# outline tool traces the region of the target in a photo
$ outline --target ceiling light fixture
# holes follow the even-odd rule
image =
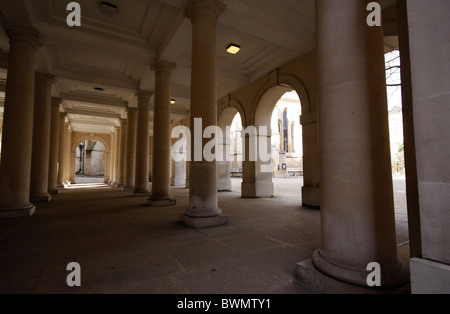
[[[100,5],[100,9],[102,13],[109,16],[114,17],[118,14],[118,8],[116,5],[106,2],[102,1]]]
[[[231,54],[237,54],[240,50],[241,49],[239,45],[235,44],[231,44],[228,46],[226,51]]]
[[[100,87],[94,87],[94,90],[99,91],[104,91],[104,89]]]
[[[170,101],[171,105],[172,105],[176,104],[176,100],[175,99],[171,99]]]

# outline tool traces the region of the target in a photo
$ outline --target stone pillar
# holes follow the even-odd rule
[[[127,120],[126,143],[125,172],[124,191],[134,191],[135,181],[136,149],[136,132],[137,112],[137,108],[127,108]]]
[[[126,150],[126,146],[127,120],[125,119],[121,119],[120,122],[120,130],[119,151],[118,173],[118,180],[117,187],[119,188],[123,188],[125,184],[124,185],[125,179],[125,168]]]
[[[50,195],[57,195],[59,192],[57,185],[58,169],[59,143],[59,139],[60,135],[59,128],[60,105],[62,104],[62,99],[58,98],[52,98],[51,113],[51,120],[50,143],[50,147],[49,170],[49,178],[48,187]]]
[[[65,123],[66,113],[64,112],[60,112],[59,117],[59,141],[58,150],[58,168],[57,185],[58,189],[63,189],[65,188],[64,183],[65,163],[65,159],[66,135],[66,121]]]
[[[8,65],[8,76],[6,84],[6,93],[4,111],[4,121],[2,135],[2,158],[0,166],[0,218],[11,218],[31,216],[35,211],[35,207],[30,202],[30,181],[32,152],[33,130],[34,93],[35,85],[36,50],[39,44],[39,34],[34,29],[12,28],[5,27],[10,40],[10,47]]]
[[[216,62],[216,27],[217,19],[225,9],[225,5],[216,0],[190,0],[185,10],[186,17],[190,18],[192,23],[192,61],[191,84],[191,107],[190,126],[194,126],[195,119],[202,118],[202,125],[201,132],[209,126],[217,126],[217,85]],[[208,227],[226,224],[228,223],[228,216],[222,214],[222,210],[218,206],[217,166],[216,161],[207,162],[202,155],[198,162],[194,157],[190,163],[189,206],[185,214],[181,215],[181,219],[186,225],[196,228]],[[195,136],[202,138],[202,134],[196,134],[192,131],[192,139],[191,143],[195,143]],[[201,146],[202,150],[206,142],[205,140]],[[192,149],[192,155],[195,155],[195,149]]]
[[[114,149],[114,162],[113,175],[113,179],[112,186],[116,187],[118,183],[119,163],[120,143],[120,127],[116,126],[115,127]]]
[[[152,172],[153,170],[153,136],[150,136],[149,139],[149,181],[152,182],[153,180]]]
[[[76,184],[76,167],[75,169],[76,161],[76,145],[74,150],[73,151],[71,146],[70,156],[71,164],[70,183],[72,184]]]
[[[243,166],[243,181],[241,185],[242,189],[241,193],[243,198],[270,198],[274,196],[274,185],[272,181],[271,149],[271,131],[270,127],[267,127],[267,134],[257,134],[260,130],[248,133],[244,132],[242,134],[243,144],[243,148],[245,148]],[[266,153],[268,157],[264,162],[258,152],[260,143],[264,143],[266,146]],[[251,156],[250,152],[254,152],[255,157]]]
[[[115,142],[115,134],[116,133],[112,132],[110,134],[111,141],[111,145],[110,158],[111,158],[110,162],[109,175],[109,179],[107,183],[108,185],[112,185],[114,178],[115,159],[115,149],[116,151]]]
[[[344,282],[368,288],[367,279],[371,271],[367,271],[368,264],[375,262],[381,266],[381,289],[395,289],[408,283],[409,278],[407,270],[397,258],[393,190],[390,155],[389,134],[384,57],[383,27],[369,27],[366,22],[368,13],[366,7],[369,1],[349,0],[344,2],[339,0],[317,0],[316,5],[319,105],[320,150],[321,214],[322,246],[313,256],[313,264],[323,273]],[[297,268],[297,274],[300,279],[305,270],[300,263]]]
[[[138,116],[137,127],[136,150],[136,174],[134,196],[150,196],[148,175],[149,169],[149,134],[150,130],[149,126],[150,114],[150,99],[154,93],[144,91],[140,91],[137,93],[138,103]]]
[[[71,142],[71,135],[72,133],[69,122],[65,122],[65,127],[64,131],[65,137],[64,154],[63,159],[64,157],[64,164],[63,183],[67,186],[70,180],[71,167],[70,162],[70,158],[71,146],[70,148]]]
[[[153,133],[153,160],[152,183],[152,193],[148,201],[148,205],[153,206],[167,206],[176,205],[176,200],[170,195],[171,161],[171,120],[170,95],[171,74],[177,65],[165,61],[157,60],[152,65],[152,70],[155,71],[155,91]]]
[[[218,192],[231,192],[231,171],[230,162],[231,138],[231,134],[226,134],[227,130],[227,126],[220,126],[224,132],[224,136],[221,141],[217,143],[219,148],[220,146],[223,153],[223,160],[218,163]]]
[[[315,207],[320,207],[320,173],[319,150],[319,143],[318,124],[317,120],[318,116],[317,110],[312,112],[304,113],[301,117],[303,145],[303,170],[304,184],[302,188],[302,203],[304,206]]]
[[[54,84],[53,77],[49,75],[36,73],[35,88],[34,114],[33,131],[32,161],[30,189],[30,200],[32,203],[49,202],[52,198],[48,192],[49,163],[50,149],[50,135],[51,113],[51,96],[52,88]]]
[[[450,198],[450,127],[449,123],[450,111],[450,62],[448,56],[448,48],[450,44],[448,33],[450,26],[448,15],[450,11],[450,2],[444,0],[428,1],[406,0],[409,31],[409,38],[412,90],[412,107],[414,119],[415,145],[420,216],[421,247],[422,255],[411,260],[411,289],[413,294],[450,294],[450,234],[448,230],[450,223],[450,214],[449,210]]]

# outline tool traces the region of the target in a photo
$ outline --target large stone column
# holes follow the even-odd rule
[[[368,288],[367,279],[371,271],[367,271],[368,264],[375,262],[381,266],[381,289],[393,289],[405,285],[409,280],[408,272],[397,257],[392,177],[391,170],[383,37],[383,27],[369,27],[366,22],[368,13],[366,7],[369,1],[353,0],[344,1],[336,0],[316,0],[317,45],[319,85],[319,110],[321,189],[321,216],[322,246],[313,256],[313,263],[322,273],[345,282]],[[300,277],[304,269],[299,265],[297,271]]]
[[[60,110],[60,106],[62,103],[62,98],[52,98],[51,105],[51,119],[50,142],[50,147],[49,170],[49,178],[48,187],[50,195],[57,195],[59,192],[57,185],[58,169],[59,143],[60,131],[59,132]]]
[[[64,177],[66,165],[65,162],[66,140],[66,121],[65,123],[66,113],[64,112],[60,112],[59,117],[59,129],[58,162],[58,167],[57,186],[60,190],[65,188],[64,183]]]
[[[194,123],[195,119],[202,118],[202,123],[201,133],[207,126],[217,126],[217,85],[216,62],[216,21],[225,8],[224,4],[216,0],[191,0],[185,10],[185,15],[192,20],[192,61],[191,84],[191,107],[190,126],[195,128]],[[189,185],[190,191],[189,207],[184,215],[181,215],[181,220],[189,226],[197,228],[216,226],[228,223],[228,216],[224,215],[218,205],[217,166],[216,161],[208,162],[202,157],[196,161],[194,157],[190,163],[190,181]],[[202,138],[202,134],[192,133],[192,139],[191,143],[195,143],[195,137]],[[192,149],[192,155],[195,155],[195,149]],[[202,150],[206,141],[201,145]]]
[[[450,2],[443,0],[427,1],[409,0],[405,2],[408,20],[412,92],[412,107],[414,123],[416,161],[420,216],[421,256],[415,257],[411,260],[411,289],[413,294],[450,294],[450,234],[448,229],[450,224],[450,145],[450,126],[449,122],[450,112],[450,61],[448,55],[450,40],[448,33],[450,26],[448,15],[450,11]]]
[[[64,133],[65,137],[64,150],[64,157],[63,155],[64,160],[64,164],[63,183],[67,185],[70,180],[71,167],[70,162],[70,156],[71,148],[70,146],[72,141],[71,138],[72,133],[71,129],[70,124],[69,122],[65,122],[65,126]]]
[[[137,93],[138,103],[138,108],[137,115],[138,113],[136,147],[136,166],[135,185],[134,196],[150,196],[148,175],[149,169],[149,135],[150,127],[149,129],[150,109],[150,99],[154,93],[144,91],[140,91]]]
[[[113,177],[112,186],[117,186],[118,182],[119,166],[120,143],[120,128],[119,126],[115,126],[115,130],[114,147],[114,160]]]
[[[152,68],[155,73],[155,94],[154,107],[153,146],[153,160],[152,183],[152,193],[148,201],[148,205],[153,206],[167,206],[176,205],[176,200],[170,194],[171,146],[171,121],[170,94],[171,74],[177,65],[158,60],[152,64]]]
[[[52,88],[54,84],[53,77],[49,75],[36,73],[35,88],[34,114],[33,131],[32,161],[30,189],[30,200],[32,203],[45,202],[49,202],[52,198],[48,192],[49,160],[50,152],[50,136],[51,114],[51,96]]]
[[[115,142],[115,133],[113,132],[110,133],[111,143],[111,149],[110,156],[111,156],[109,172],[109,179],[107,183],[108,185],[112,185],[114,178],[115,159],[115,149],[116,151]]]
[[[32,148],[35,79],[36,51],[39,44],[39,35],[36,30],[6,27],[6,31],[10,40],[10,47],[8,65],[8,76],[6,86],[6,91],[2,140],[2,158],[0,166],[0,218],[10,218],[31,216],[35,211],[35,207],[29,202],[30,192],[30,183]]]
[[[123,188],[125,184],[124,185],[125,179],[125,170],[126,150],[126,146],[127,120],[125,119],[121,119],[120,122],[120,130],[119,151],[118,173],[118,180],[117,187],[119,188]]]
[[[136,132],[137,112],[137,108],[127,108],[127,122],[126,141],[125,174],[124,191],[134,191],[135,181],[136,149]]]

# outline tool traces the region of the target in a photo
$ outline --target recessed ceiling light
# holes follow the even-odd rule
[[[227,52],[231,54],[237,54],[240,50],[241,49],[239,45],[235,44],[230,44],[227,48]]]
[[[175,99],[171,99],[170,102],[172,105],[176,104],[176,100]]]

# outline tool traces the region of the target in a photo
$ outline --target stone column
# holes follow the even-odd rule
[[[136,132],[137,112],[137,108],[127,108],[127,122],[126,141],[125,174],[124,191],[134,191],[135,181],[136,149]]]
[[[450,63],[448,55],[448,48],[450,44],[448,33],[450,26],[448,15],[450,11],[450,2],[445,0],[429,1],[407,0],[406,6],[408,21],[412,92],[412,107],[414,122],[415,148],[420,216],[421,256],[413,258],[410,263],[411,271],[411,289],[413,294],[450,294],[450,235],[449,231],[450,219],[450,145],[450,126],[449,122],[450,112]]]
[[[58,168],[57,185],[58,189],[63,189],[65,188],[64,183],[65,163],[65,159],[66,135],[66,121],[65,123],[66,113],[64,112],[60,112],[59,117],[59,141],[58,150]]]
[[[71,167],[70,180],[71,184],[76,184],[76,171],[77,171],[75,167],[76,163],[76,147],[75,145],[75,150],[72,150],[72,147],[70,153]]]
[[[64,165],[63,182],[66,186],[70,180],[71,167],[70,162],[70,158],[71,146],[70,148],[71,142],[71,134],[70,124],[69,122],[65,122],[65,127],[64,131],[65,137],[64,154],[63,159],[64,157]]]
[[[217,126],[217,85],[216,62],[216,25],[217,19],[225,9],[225,5],[216,0],[190,0],[185,10],[185,15],[192,20],[192,61],[191,84],[191,109],[190,124],[193,128],[195,119],[202,118],[202,126],[201,133],[207,126]],[[216,161],[207,162],[202,155],[197,162],[194,157],[190,163],[189,206],[185,214],[181,215],[181,219],[186,225],[197,228],[216,226],[228,223],[228,216],[222,214],[222,210],[218,206],[217,166]],[[202,134],[196,134],[192,131],[192,139],[191,143],[195,143],[195,136],[202,138]],[[202,150],[206,141],[201,145]],[[193,156],[196,149],[192,149]]]
[[[110,158],[111,158],[110,162],[109,175],[109,179],[107,183],[108,185],[112,185],[112,183],[114,179],[115,158],[115,133],[113,132],[110,133],[111,143],[111,147]]]
[[[153,160],[152,183],[152,193],[148,201],[148,205],[153,206],[170,206],[176,204],[176,200],[170,195],[171,145],[171,120],[170,95],[171,74],[177,65],[168,62],[157,60],[152,65],[152,70],[155,71],[155,89],[153,133]]]
[[[149,134],[150,130],[149,126],[150,112],[150,99],[154,93],[143,91],[139,91],[137,94],[138,102],[137,121],[136,154],[136,164],[135,185],[134,196],[150,196],[148,175],[149,169]]]
[[[149,178],[150,182],[153,182],[153,177],[152,173],[153,169],[153,136],[150,136],[149,139]]]
[[[231,192],[231,173],[230,161],[231,139],[231,135],[226,133],[227,131],[226,126],[220,126],[224,132],[224,136],[221,141],[217,143],[219,147],[220,145],[223,153],[223,161],[218,162],[218,192]]]
[[[30,200],[32,203],[49,202],[52,198],[48,192],[49,163],[50,149],[50,135],[51,113],[51,96],[52,88],[54,84],[53,77],[49,75],[36,73],[35,88],[34,114],[33,131],[32,161],[30,189]]]
[[[113,175],[113,179],[112,186],[116,187],[118,182],[119,164],[120,142],[120,127],[116,126],[115,125],[114,152],[114,162]]]
[[[384,56],[383,27],[369,27],[366,22],[368,13],[366,7],[369,1],[349,0],[344,2],[339,0],[316,0],[317,44],[319,87],[319,109],[321,188],[321,214],[322,246],[313,256],[313,264],[323,273],[344,282],[368,288],[367,279],[371,271],[366,271],[369,263],[377,262],[381,267],[381,290],[401,287],[409,282],[408,273],[397,257],[392,176],[391,168]],[[299,264],[297,273],[300,278],[304,268]]]
[[[48,185],[50,195],[57,195],[59,192],[57,185],[58,169],[59,143],[59,139],[60,135],[59,128],[60,105],[62,104],[62,98],[52,98],[51,113],[51,120],[50,143],[50,147],[49,170],[49,180]]]
[[[6,91],[2,140],[2,158],[0,166],[0,218],[10,218],[31,216],[35,211],[35,207],[30,202],[30,180],[32,151],[34,96],[35,83],[36,51],[39,44],[39,33],[33,29],[11,28],[6,27],[6,31],[10,39],[10,47],[8,65],[8,76],[6,84]]]
[[[118,173],[118,180],[117,187],[119,188],[123,188],[125,184],[124,185],[125,179],[125,170],[126,148],[126,136],[127,120],[125,119],[121,119],[120,122],[120,130],[119,151]]]
[[[315,207],[320,207],[320,174],[319,151],[319,144],[318,123],[317,119],[318,115],[317,111],[311,111],[313,112],[303,113],[301,117],[303,145],[303,158],[304,184],[302,188],[302,203],[304,206]]]

